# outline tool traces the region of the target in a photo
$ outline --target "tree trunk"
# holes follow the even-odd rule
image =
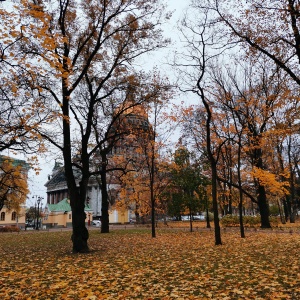
[[[189,213],[190,221],[189,219],[190,223],[190,232],[193,232],[193,221],[192,212],[190,209]]]
[[[258,205],[260,211],[261,221],[261,228],[271,228],[270,222],[269,219],[269,205],[267,199],[265,188],[264,186],[260,184],[259,179],[257,182],[256,190]],[[262,155],[262,149],[258,147],[254,151],[254,158],[256,162],[255,165],[258,168],[263,170],[265,169],[263,164]]]
[[[217,173],[216,164],[215,162],[211,162],[212,172],[212,191],[213,205],[214,217],[215,237],[215,245],[220,245],[222,244],[221,237],[221,233],[219,219],[218,211],[217,192]]]
[[[72,234],[71,239],[73,243],[73,252],[76,253],[80,252],[81,253],[88,252],[89,250],[87,243],[89,236],[88,230],[85,225],[85,217],[84,206],[85,208],[86,187],[81,184],[80,192],[76,184],[76,180],[73,171],[72,157],[71,140],[71,132],[69,118],[69,94],[67,90],[67,84],[63,79],[63,105],[62,110],[65,117],[63,120],[63,135],[64,139],[63,143],[64,145],[63,149],[64,165],[66,179],[69,192],[71,209],[72,209],[72,222],[73,230]],[[87,185],[87,180],[85,180],[85,184]],[[84,180],[82,177],[81,180]]]
[[[205,197],[206,213],[206,228],[211,228],[210,223],[209,217],[209,213],[208,202],[207,189],[205,189]]]
[[[284,200],[283,198],[283,206],[284,212],[285,222],[287,222],[289,217],[289,213],[288,202],[288,197],[290,196],[286,195],[285,198]]]
[[[154,177],[152,177],[150,181],[150,188],[151,206],[151,217],[152,233],[152,237],[154,238],[156,237],[155,220],[155,204],[154,189],[154,185],[153,178]],[[152,176],[153,176],[154,176],[154,172],[153,171]]]
[[[245,238],[245,232],[244,227],[242,209],[243,211],[243,195],[242,188],[241,169],[241,135],[239,135],[238,154],[238,171],[237,169],[238,175],[239,194],[239,216],[240,228],[240,232],[241,238]]]
[[[201,98],[204,105],[207,113],[206,126],[206,147],[211,167],[212,177],[212,196],[214,216],[215,238],[215,245],[222,245],[221,237],[221,233],[219,219],[218,211],[217,188],[217,163],[211,149],[211,131],[210,124],[212,116],[210,109],[209,104],[205,99],[204,95],[204,91],[200,84],[202,78],[200,77],[197,84],[201,93]]]
[[[85,225],[86,213],[85,215],[84,208],[84,202],[82,201],[77,201],[77,203],[72,203],[72,221],[73,231],[71,239],[72,239],[73,245],[73,252],[76,253],[85,253],[89,251],[88,245],[87,242],[89,237],[89,233]]]
[[[260,211],[261,221],[261,228],[271,228],[270,222],[269,219],[269,208],[268,203],[266,198],[266,194],[264,186],[260,185],[259,185],[257,189],[258,199],[258,206]]]
[[[239,209],[239,216],[240,228],[240,232],[241,238],[245,238],[245,232],[244,228],[243,219],[242,208],[243,210],[242,200],[243,196],[241,191],[238,193],[240,194]]]
[[[278,207],[281,221],[282,224],[286,224],[286,221],[284,215],[282,211],[282,207],[280,202],[281,201],[277,200]]]
[[[101,153],[102,162],[101,171],[101,188],[102,198],[101,217],[101,233],[109,233],[109,212],[108,214],[109,207],[108,194],[107,189],[106,170],[107,161],[105,153]]]

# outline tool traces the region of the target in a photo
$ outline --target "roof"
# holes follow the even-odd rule
[[[148,115],[144,106],[143,103],[138,103],[132,100],[126,100],[115,110],[114,114],[116,115],[120,113],[121,111],[121,115],[134,115],[146,118],[147,119],[148,119]]]
[[[9,161],[13,166],[14,167],[20,166],[25,169],[28,170],[30,167],[30,165],[24,160],[19,159],[10,157],[9,156],[1,155],[0,156],[0,163],[3,163],[5,161]]]
[[[51,185],[56,186],[60,183],[66,183],[66,178],[65,174],[64,167],[54,167],[52,174],[52,176],[49,176],[47,181],[44,186],[46,187],[50,187]],[[79,169],[75,167],[73,167],[73,173],[76,179],[80,179],[80,176],[81,174]]]
[[[67,212],[71,211],[70,200],[66,198],[55,204],[48,204],[48,207],[49,211],[54,212]],[[88,211],[93,210],[88,206],[90,205],[86,205],[84,209],[86,211]]]

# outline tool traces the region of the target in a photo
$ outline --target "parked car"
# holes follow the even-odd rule
[[[30,221],[25,223],[25,228],[34,228],[35,226],[35,225],[34,221]]]
[[[201,215],[195,215],[191,217],[193,218],[191,219],[196,220],[205,220],[205,216]],[[184,221],[188,221],[190,220],[190,216],[189,215],[187,216],[181,216],[181,220]]]
[[[93,220],[92,223],[92,225],[97,227],[101,227],[101,221],[99,220]]]
[[[193,220],[205,220],[205,216],[203,215],[195,215],[194,217],[193,215]]]

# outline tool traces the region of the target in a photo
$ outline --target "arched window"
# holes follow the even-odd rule
[[[0,216],[0,220],[3,221],[5,221],[5,212],[2,212]]]
[[[11,219],[13,221],[15,221],[17,216],[16,212],[14,212],[16,211],[12,212]]]

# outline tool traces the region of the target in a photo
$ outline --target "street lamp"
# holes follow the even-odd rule
[[[41,201],[41,197],[38,197],[37,202],[38,206],[37,207],[37,217],[36,226],[36,230],[39,230],[39,206]]]
[[[35,204],[35,208],[34,225],[34,229],[39,230],[39,223],[40,209],[39,207],[41,202],[44,198],[40,196],[35,195],[31,198],[36,198]],[[36,207],[36,202],[37,204],[37,210]]]

